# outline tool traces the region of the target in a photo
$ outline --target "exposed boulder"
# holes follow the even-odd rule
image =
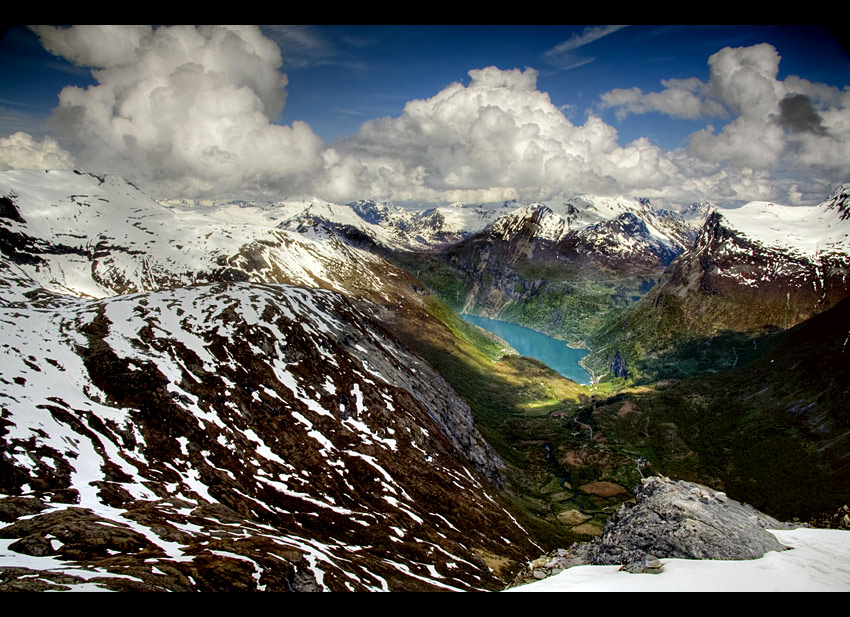
[[[655,476],[646,479],[635,490],[636,503],[626,503],[607,521],[601,539],[592,545],[589,552],[589,562],[598,565],[622,564],[641,559],[648,553],[661,557],[696,559],[716,559],[737,560],[758,558],[772,550],[786,550],[766,528],[787,529],[787,525],[746,505],[730,499],[723,493],[698,484]]]
[[[614,376],[623,378],[628,379],[629,373],[626,367],[625,361],[620,355],[618,351],[614,357],[612,361],[609,365]]]
[[[790,529],[788,525],[760,512],[751,506],[730,499],[723,493],[695,483],[671,480],[661,476],[645,478],[635,490],[635,503],[627,502],[606,522],[602,535],[586,543],[578,543],[567,549],[558,549],[532,562],[514,581],[512,587],[550,576],[570,567],[581,565],[622,565],[624,570],[635,573],[660,571],[661,563],[657,560],[665,558],[741,560],[761,558],[767,551],[782,551],[787,549],[767,529]]]

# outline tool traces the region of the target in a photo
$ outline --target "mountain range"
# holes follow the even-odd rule
[[[8,550],[48,559],[39,580],[47,590],[59,584],[53,574],[100,581],[114,589],[498,589],[498,570],[538,550],[498,496],[503,464],[476,429],[468,406],[425,361],[408,351],[375,315],[418,301],[405,274],[379,258],[346,245],[320,225],[303,234],[245,223],[227,224],[159,206],[122,179],[60,172],[16,173],[3,190],[3,434],[2,483],[4,521],[15,522],[1,530]],[[79,567],[55,569],[56,559],[74,559]]]
[[[845,184],[819,206],[793,208],[758,201],[733,210],[699,203],[681,212],[655,211],[647,199],[580,196],[559,203],[452,205],[416,211],[373,201],[333,204],[307,196],[275,203],[155,201],[121,177],[73,171],[16,170],[0,173],[0,345],[3,349],[0,379],[0,553],[7,589],[107,588],[125,590],[489,590],[502,588],[525,563],[564,539],[596,533],[574,501],[593,498],[600,526],[608,507],[628,497],[628,486],[609,501],[593,495],[588,480],[628,483],[641,473],[630,456],[643,451],[654,471],[722,485],[789,516],[801,511],[800,501],[778,503],[764,485],[777,480],[760,467],[775,448],[732,459],[722,453],[759,434],[771,422],[793,433],[793,448],[817,448],[817,490],[845,481],[847,362],[846,300],[850,292],[850,198]],[[513,355],[505,344],[460,321],[457,310],[518,322],[593,350],[587,362],[606,398]],[[723,421],[733,438],[707,446],[682,431],[711,432],[688,412],[691,393],[723,391],[700,408],[731,409]],[[826,358],[834,369],[791,371],[804,340],[807,358]],[[622,395],[611,389],[674,376],[680,383]],[[819,509],[835,508],[849,495],[842,488],[815,502]],[[682,441],[657,438],[656,421],[674,426]],[[782,390],[773,375],[798,376],[798,391]],[[652,417],[648,410],[677,404],[685,415]],[[744,410],[722,402],[741,394],[753,403]],[[560,475],[560,490],[538,488]],[[572,421],[592,431],[567,434]]]
[[[737,353],[760,337],[792,327],[834,306],[850,292],[850,185],[841,185],[822,203],[815,206],[784,206],[768,202],[751,202],[738,209],[711,209],[693,245],[669,265],[657,286],[648,293],[621,319],[607,324],[605,331],[597,332],[589,361],[598,367],[611,362],[617,353],[640,373],[671,376],[687,375],[686,360],[676,354],[675,347],[687,342],[704,346],[703,356],[712,357],[715,364],[724,368],[737,365]]]

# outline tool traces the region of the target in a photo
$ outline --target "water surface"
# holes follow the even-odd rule
[[[498,335],[507,342],[523,356],[529,356],[539,360],[560,374],[578,383],[585,385],[591,384],[590,374],[577,363],[590,352],[586,350],[570,348],[564,341],[558,340],[537,331],[510,323],[464,313],[463,319]]]

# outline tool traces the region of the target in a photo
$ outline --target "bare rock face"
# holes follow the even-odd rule
[[[695,483],[671,480],[660,475],[644,479],[635,490],[635,503],[625,503],[606,523],[602,535],[590,542],[574,545],[568,549],[558,549],[531,562],[510,586],[516,586],[551,576],[571,567],[581,565],[622,565],[623,570],[634,573],[656,573],[661,571],[660,558],[740,560],[761,558],[767,551],[782,551],[787,549],[767,529],[789,529],[788,525],[760,512],[751,506],[730,499],[723,493]]]
[[[787,525],[746,505],[730,499],[723,493],[698,484],[661,477],[649,477],[636,488],[636,504],[627,503],[607,521],[601,538],[590,547],[589,563],[600,565],[624,564],[642,559],[648,553],[660,557],[695,559],[717,559],[732,560],[755,559],[772,550],[786,550],[766,528],[787,529]]]

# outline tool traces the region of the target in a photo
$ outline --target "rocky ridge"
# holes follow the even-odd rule
[[[850,219],[847,215],[847,189],[845,184],[818,206],[792,207],[765,202],[753,202],[736,209],[711,208],[694,245],[669,265],[657,286],[635,304],[630,313],[595,336],[595,349],[585,362],[598,368],[610,365],[617,352],[633,367],[637,367],[648,355],[652,361],[684,341],[700,339],[710,346],[710,339],[719,335],[739,333],[745,337],[755,337],[790,328],[834,306],[850,293]],[[727,354],[730,367],[735,361],[734,354]]]
[[[379,258],[349,245],[327,225],[311,223],[301,232],[243,221],[226,223],[191,207],[185,213],[158,205],[121,179],[77,173],[12,173],[0,225],[6,241],[0,271],[3,298],[0,308],[0,521],[0,585],[1,589],[244,590],[463,590],[500,588],[511,569],[536,549],[498,496],[501,462],[478,433],[467,405],[429,365],[402,345],[386,325],[408,314],[433,327],[411,277]]]

